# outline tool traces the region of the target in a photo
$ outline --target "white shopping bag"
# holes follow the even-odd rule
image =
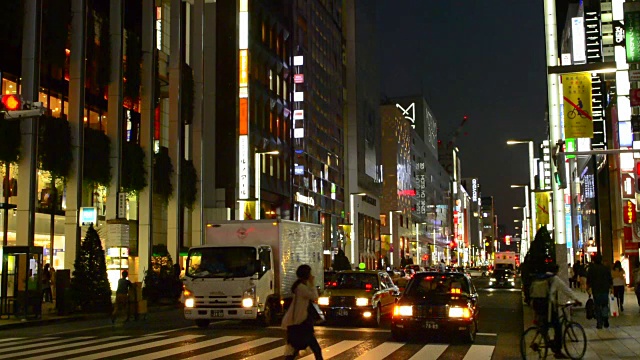
[[[619,311],[616,299],[612,294],[610,294],[609,299],[609,307],[610,315],[611,317],[615,317],[619,316]]]

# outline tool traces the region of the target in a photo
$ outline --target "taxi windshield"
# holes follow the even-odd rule
[[[378,287],[378,282],[376,274],[359,273],[340,273],[336,275],[334,280],[329,284],[328,288],[339,289],[349,289],[366,290],[370,290],[374,289]]]
[[[418,277],[415,277],[409,288],[405,292],[405,296],[422,297],[430,295],[446,295],[469,294],[469,290],[468,285],[463,276],[456,274],[450,274],[448,275],[422,275]]]

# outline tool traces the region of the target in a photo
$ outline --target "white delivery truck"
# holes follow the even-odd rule
[[[249,220],[247,221],[226,221],[206,225],[206,245],[194,246],[189,250],[184,281],[184,315],[186,319],[194,320],[199,327],[207,327],[212,320],[232,319],[247,320],[261,320],[267,326],[275,323],[292,297],[291,288],[296,279],[296,270],[299,265],[306,264],[311,266],[317,288],[323,285],[323,250],[322,227],[318,224],[281,220]]]
[[[506,252],[496,252],[494,255],[494,269],[509,269],[515,271],[516,269],[516,253],[508,251]]]

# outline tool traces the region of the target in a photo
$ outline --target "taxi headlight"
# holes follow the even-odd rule
[[[318,300],[318,305],[324,306],[328,306],[329,304],[329,297],[319,297]]]
[[[356,301],[356,306],[367,306],[369,303],[369,299],[367,298],[357,298]]]
[[[187,298],[185,301],[185,307],[188,308],[193,308],[195,304],[195,299],[193,298]]]
[[[254,303],[254,300],[251,298],[244,298],[242,301],[242,305],[244,308],[248,308],[253,307]]]
[[[394,309],[393,315],[396,316],[407,317],[411,317],[413,314],[413,306],[395,306]]]
[[[450,307],[449,310],[448,316],[452,318],[470,318],[471,316],[471,312],[469,308],[465,307]]]

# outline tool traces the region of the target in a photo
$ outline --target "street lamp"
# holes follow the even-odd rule
[[[535,185],[535,179],[534,150],[534,144],[533,140],[527,139],[521,140],[508,140],[506,145],[528,144],[529,158],[529,184],[531,192],[527,193],[527,197],[530,197],[530,202],[531,206],[529,208],[532,229],[535,231],[537,230],[537,219],[536,212],[535,191],[534,193]]]
[[[256,207],[256,211],[255,220],[260,219],[260,214],[261,206],[260,202],[261,190],[261,175],[262,155],[279,155],[279,151],[277,149],[272,151],[266,151],[260,152],[256,151],[254,160],[255,168],[255,189]]]
[[[351,224],[350,239],[350,252],[351,250],[350,258],[352,265],[355,265],[355,227],[357,226],[356,222],[355,213],[355,207],[354,200],[355,196],[365,197],[368,194],[365,192],[358,192],[354,193],[350,193],[350,220]]]

